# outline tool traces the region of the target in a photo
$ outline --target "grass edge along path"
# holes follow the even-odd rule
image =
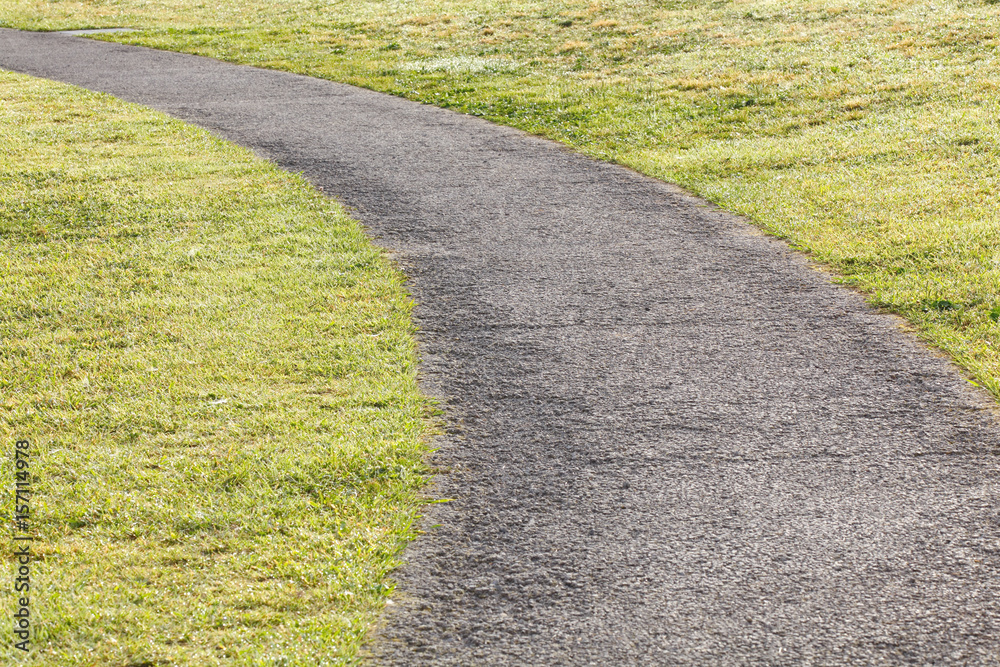
[[[194,665],[310,665],[355,663],[362,641],[393,587],[388,575],[403,544],[414,535],[429,427],[427,402],[418,394],[411,306],[400,275],[355,221],[301,180],[202,130],[114,98],[3,71],[0,76],[0,223],[3,416],[0,433],[6,452],[0,478],[4,490],[13,488],[13,442],[30,440],[34,480],[31,526],[35,535],[31,598],[34,650],[18,664],[55,665],[189,664]],[[3,608],[13,609],[12,578],[3,577]],[[12,644],[10,622],[0,631],[5,653]],[[12,494],[4,494],[5,513],[11,514]]]
[[[107,40],[187,52],[342,81],[481,116],[563,142],[597,158],[618,162],[679,185],[749,219],[835,271],[840,281],[864,291],[873,305],[904,316],[923,338],[952,355],[981,384],[1000,397],[1000,129],[1000,4],[992,0],[933,3],[928,0],[881,0],[865,3],[822,0],[777,4],[763,0],[724,2],[606,0],[602,2],[423,0],[398,4],[369,0],[288,0],[282,3],[173,1],[167,3],[0,0],[0,25],[42,30],[122,26],[140,27],[141,32],[99,36]]]

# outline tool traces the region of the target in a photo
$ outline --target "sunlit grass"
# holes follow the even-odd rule
[[[145,659],[191,664],[313,664],[322,650],[348,660],[377,608],[392,552],[409,529],[420,428],[406,303],[396,278],[348,220],[297,182],[200,133],[96,96],[79,105],[58,88],[5,76],[0,143],[5,305],[4,439],[27,433],[40,444],[44,564],[40,566],[45,619],[38,664],[124,664]],[[102,37],[341,80],[482,116],[547,136],[684,186],[740,213],[822,261],[877,305],[901,314],[997,394],[1000,376],[1000,4],[993,2],[876,1],[742,2],[361,1],[119,0],[109,2],[0,0],[0,25],[38,30],[131,26],[143,31]]]
[[[271,3],[230,0],[208,3],[197,0],[91,2],[0,0],[0,24],[35,29],[134,26],[144,32],[104,37],[336,79],[483,116],[566,142],[592,155],[619,162],[682,185],[750,218],[833,268],[844,281],[866,291],[873,303],[908,317],[928,339],[954,355],[983,384],[1000,393],[1000,287],[998,241],[1000,105],[1000,3],[986,1],[932,2],[928,0],[678,1],[610,0],[603,2],[416,0],[406,2],[293,0]]]
[[[103,95],[4,73],[0,75],[0,325],[2,331],[0,437],[10,455],[15,438],[33,443],[35,555],[31,601],[37,635],[28,665],[312,665],[350,663],[391,587],[387,575],[402,544],[412,536],[421,476],[426,406],[418,394],[409,301],[398,274],[352,219],[300,180],[207,133]],[[0,583],[5,609],[11,610],[12,578]],[[11,645],[11,622],[0,629],[5,654]],[[12,487],[10,461],[0,471],[4,489]]]

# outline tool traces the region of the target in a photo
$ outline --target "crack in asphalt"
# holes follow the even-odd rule
[[[564,147],[474,118],[335,83],[188,56],[56,35],[0,31],[0,67],[103,91],[201,125],[298,173],[348,204],[406,271],[417,304],[423,388],[443,401],[449,423],[431,463],[440,469],[434,493],[454,501],[428,506],[424,534],[407,549],[396,600],[370,648],[384,664],[602,665],[1000,664],[1000,510],[996,505],[999,433],[992,399],[972,388],[954,367],[901,330],[896,318],[875,312],[783,244],[673,186],[571,153]]]

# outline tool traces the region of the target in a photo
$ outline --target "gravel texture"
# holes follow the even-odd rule
[[[469,117],[330,82],[73,37],[0,31],[0,66],[104,91],[204,126],[305,176],[348,204],[408,273],[418,306],[424,387],[444,402],[450,427],[438,441],[436,494],[455,501],[430,506],[423,536],[408,549],[397,599],[370,649],[385,665],[689,665],[1000,664],[1000,513],[996,503],[1000,436],[992,400],[972,387],[949,362],[926,350],[891,317],[876,313],[779,242],[667,184],[573,154],[558,145]]]

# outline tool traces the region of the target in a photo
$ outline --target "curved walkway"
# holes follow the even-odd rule
[[[411,276],[421,334],[425,388],[444,399],[453,428],[439,443],[439,493],[456,501],[434,506],[426,525],[441,524],[410,546],[399,599],[373,649],[387,664],[600,665],[1000,664],[1000,510],[997,505],[999,433],[990,405],[950,365],[900,332],[896,319],[872,313],[855,294],[835,286],[785,246],[668,185],[570,153],[557,145],[476,119],[321,80],[73,37],[0,31],[0,66],[113,94],[199,124],[305,175],[350,205]]]

